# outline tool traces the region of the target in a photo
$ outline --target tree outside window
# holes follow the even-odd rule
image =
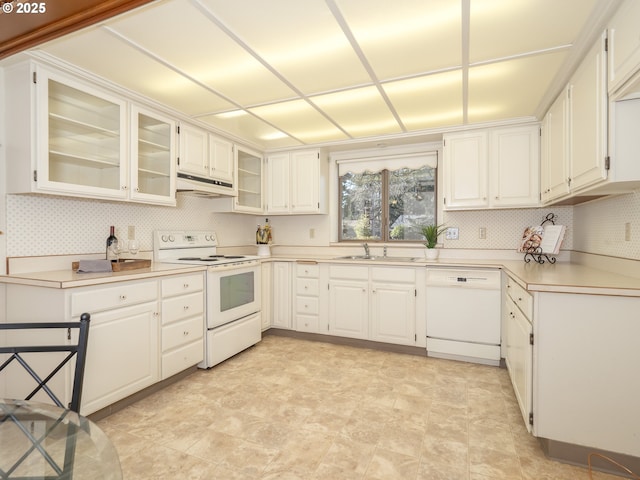
[[[418,168],[402,168],[395,170],[386,169],[375,173],[368,172],[358,173],[347,172],[339,177],[340,189],[340,241],[422,241],[420,227],[427,224],[436,223],[436,168],[428,166]]]

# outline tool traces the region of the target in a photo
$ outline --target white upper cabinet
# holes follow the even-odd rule
[[[589,191],[607,179],[609,166],[607,138],[608,124],[608,104],[606,88],[606,65],[605,38],[604,33],[593,46],[570,80],[566,88],[556,100],[547,113],[543,123],[543,131],[542,198],[545,203],[557,201],[570,196],[577,196]]]
[[[488,206],[488,186],[487,177],[488,171],[487,132],[482,130],[476,132],[449,134],[444,136],[443,141],[444,145],[443,158],[445,202],[445,209],[470,208],[482,208]]]
[[[326,159],[322,158],[319,149],[281,153],[269,155],[266,161],[266,191],[267,195],[266,208],[266,213],[273,214],[306,214],[325,213],[327,198],[327,174],[328,166]]]
[[[267,158],[266,165],[267,175],[266,179],[267,183],[267,201],[266,208],[268,213],[290,213],[290,182],[289,178],[290,172],[289,164],[290,160],[290,153],[271,155]]]
[[[175,205],[175,133],[173,120],[131,104],[96,85],[72,77],[56,70],[29,61],[5,69],[5,88],[12,94],[6,96],[6,114],[12,121],[7,123],[7,186],[9,193],[35,192],[104,199],[124,200]]]
[[[552,105],[544,119],[542,129],[541,176],[541,196],[543,203],[565,196],[569,193],[568,153],[569,119],[569,102],[568,91],[566,88]]]
[[[570,168],[570,190],[575,191],[605,179],[607,175],[605,162],[607,154],[607,103],[606,80],[606,59],[604,47],[605,39],[604,34],[593,46],[569,82],[570,108],[570,135],[569,146]]]
[[[640,3],[636,0],[626,0],[610,21],[608,27],[608,91],[611,95],[620,88],[640,67],[640,38],[638,26],[640,22]]]
[[[178,164],[178,172],[192,175],[205,180],[212,179],[221,182],[232,187],[234,178],[233,165],[234,167],[233,147],[232,143],[214,135],[201,128],[185,123],[181,123],[179,131],[180,137],[180,152]]]
[[[445,208],[449,210],[464,209],[527,207],[537,206],[539,201],[539,127],[535,125],[521,126],[444,135],[444,155],[443,166],[444,172]]]
[[[263,203],[263,193],[264,189],[263,174],[263,160],[261,154],[257,152],[241,146],[234,146],[234,168],[231,170],[235,172],[234,182],[237,192],[237,196],[231,197],[222,197],[210,199],[213,206],[213,211],[222,212],[231,212],[255,214],[261,214],[264,212]]]
[[[236,182],[238,195],[235,199],[235,210],[250,213],[262,213],[263,209],[263,161],[261,155],[257,152],[240,147],[236,147],[236,172],[237,178]]]
[[[6,91],[12,93],[6,96],[7,133],[7,188],[9,193],[34,192],[116,199],[126,199],[128,195],[126,112],[126,102],[100,89],[62,74],[28,62],[8,68],[5,73]]]
[[[209,176],[216,179],[233,184],[234,177],[234,173],[233,169],[234,165],[233,144],[228,141],[210,134],[209,135]]]
[[[159,114],[133,105],[131,109],[131,129],[132,133],[131,146],[131,198],[152,203],[162,203],[175,204],[175,121]]]
[[[208,134],[205,130],[185,123],[181,123],[179,129],[180,138],[179,149],[178,172],[190,174],[203,178],[209,177],[208,144]]]
[[[539,187],[540,130],[537,125],[497,129],[490,132],[490,206],[495,207],[537,206],[539,200],[540,185]]]

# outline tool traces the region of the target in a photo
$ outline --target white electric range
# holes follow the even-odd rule
[[[251,255],[221,255],[217,253],[218,243],[216,233],[212,231],[185,231],[159,230],[154,233],[154,262],[207,266],[205,285],[205,345],[204,360],[199,364],[199,368],[209,368],[261,341],[261,278],[259,257]]]

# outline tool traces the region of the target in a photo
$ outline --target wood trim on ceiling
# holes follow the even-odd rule
[[[0,59],[4,58],[61,36],[91,25],[150,2],[153,0],[50,0],[41,2],[46,10],[44,13],[24,13],[20,14],[16,12],[15,1],[0,1],[0,5],[15,4],[12,13],[0,13]]]

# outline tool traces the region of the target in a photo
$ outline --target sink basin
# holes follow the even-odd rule
[[[386,256],[388,257],[380,256],[354,255],[348,255],[334,258],[337,260],[364,260],[386,262],[411,262],[415,261],[415,257],[400,257]]]

